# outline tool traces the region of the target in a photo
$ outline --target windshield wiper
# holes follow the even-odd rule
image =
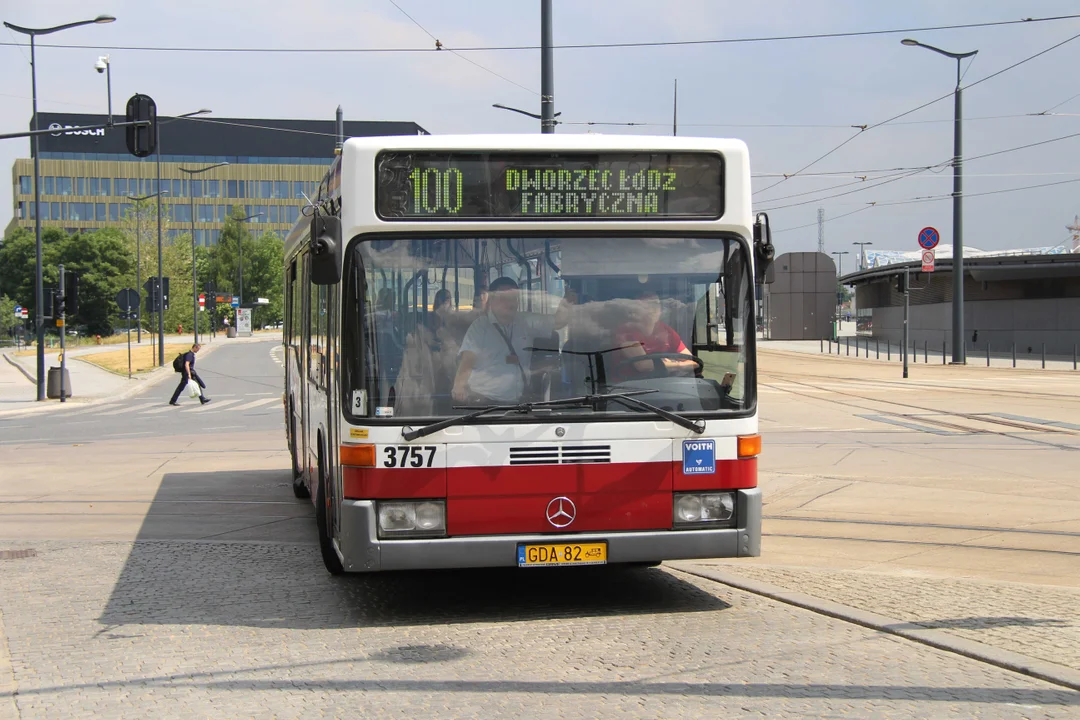
[[[656,391],[632,391],[621,393],[611,393],[587,396],[590,401],[611,400],[632,408],[648,410],[673,423],[699,434],[705,433],[706,425],[704,420],[695,421],[638,399],[631,396]]]
[[[442,420],[414,429],[409,426],[402,427],[402,437],[407,441],[432,434],[448,427],[468,424],[472,421],[487,414],[500,411],[531,414],[534,408],[590,405],[601,399],[609,399],[656,392],[653,388],[618,394],[581,396],[555,400],[528,402],[513,404],[486,406],[467,414]],[[663,414],[667,412],[656,408],[657,412]],[[651,405],[645,404],[648,408],[653,409]]]

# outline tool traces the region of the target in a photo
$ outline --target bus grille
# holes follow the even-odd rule
[[[510,465],[574,464],[597,463],[611,463],[610,445],[579,445],[577,446],[545,446],[511,447],[510,452]]]

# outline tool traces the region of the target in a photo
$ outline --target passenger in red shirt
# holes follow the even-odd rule
[[[619,327],[614,334],[619,347],[630,345],[616,354],[620,361],[655,353],[676,353],[692,356],[690,351],[683,342],[676,331],[660,320],[661,304],[657,294],[651,291],[644,291],[637,297],[637,306],[633,312],[633,320]],[[651,376],[659,364],[663,365],[669,375],[692,375],[697,364],[693,361],[665,358],[661,360],[645,360],[636,363],[630,362],[624,364],[613,373],[616,380],[624,380],[639,376]]]

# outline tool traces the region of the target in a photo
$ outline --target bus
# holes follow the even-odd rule
[[[285,424],[296,496],[313,502],[321,555],[329,573],[509,566],[522,568],[612,564],[653,566],[670,559],[759,556],[761,528],[755,338],[754,288],[774,254],[767,216],[752,216],[748,150],[738,139],[537,134],[355,138],[347,140],[285,241]]]

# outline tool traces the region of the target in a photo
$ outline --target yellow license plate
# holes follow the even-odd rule
[[[518,567],[544,567],[568,565],[590,565],[607,564],[607,547],[605,542],[598,543],[574,543],[522,544],[518,546]]]

